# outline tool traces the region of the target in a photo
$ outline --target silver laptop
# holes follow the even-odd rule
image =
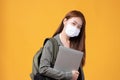
[[[64,47],[65,46],[60,46],[59,49],[58,53],[54,67],[55,69],[67,72],[67,71],[78,70],[83,56],[83,52],[76,50]]]

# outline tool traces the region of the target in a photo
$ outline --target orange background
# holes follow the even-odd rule
[[[118,0],[58,0],[60,1],[55,0],[49,1],[51,0],[1,0],[0,3],[0,54],[1,52],[0,59],[0,80],[30,80],[29,74],[31,73],[32,65],[32,59],[36,51],[42,46],[43,40],[47,37],[51,37],[57,28],[64,16],[67,12],[74,9],[79,10],[83,12],[86,18],[87,23],[86,28],[86,47],[87,53],[86,64],[84,68],[85,76],[86,80],[120,80],[120,46],[119,48],[120,42],[120,1]]]

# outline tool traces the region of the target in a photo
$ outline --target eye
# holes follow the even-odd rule
[[[78,29],[81,29],[82,25],[80,25],[79,24]]]
[[[73,22],[72,21],[72,25],[75,26],[77,24]]]

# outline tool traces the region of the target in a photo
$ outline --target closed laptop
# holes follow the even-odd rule
[[[83,56],[83,52],[73,49],[64,47],[65,46],[60,46],[59,49],[58,53],[54,67],[55,69],[67,72],[67,71],[78,70],[81,63],[82,58]]]

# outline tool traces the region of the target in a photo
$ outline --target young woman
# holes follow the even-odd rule
[[[52,66],[50,65],[52,60],[51,53],[53,49],[52,48],[52,43],[48,40],[45,45],[44,47],[42,56],[40,62],[39,70],[40,74],[41,74],[48,77],[52,78],[52,80],[80,80],[84,80],[84,74],[82,69],[85,63],[85,55],[86,57],[85,48],[85,26],[86,22],[84,16],[80,11],[74,10],[66,14],[66,15],[63,19],[59,27],[56,32],[55,32],[53,36],[57,41],[59,45],[64,46],[70,48],[71,48],[82,51],[83,53],[84,51],[84,55],[78,71],[77,70],[73,70],[69,72],[65,72],[57,70],[49,66]]]

